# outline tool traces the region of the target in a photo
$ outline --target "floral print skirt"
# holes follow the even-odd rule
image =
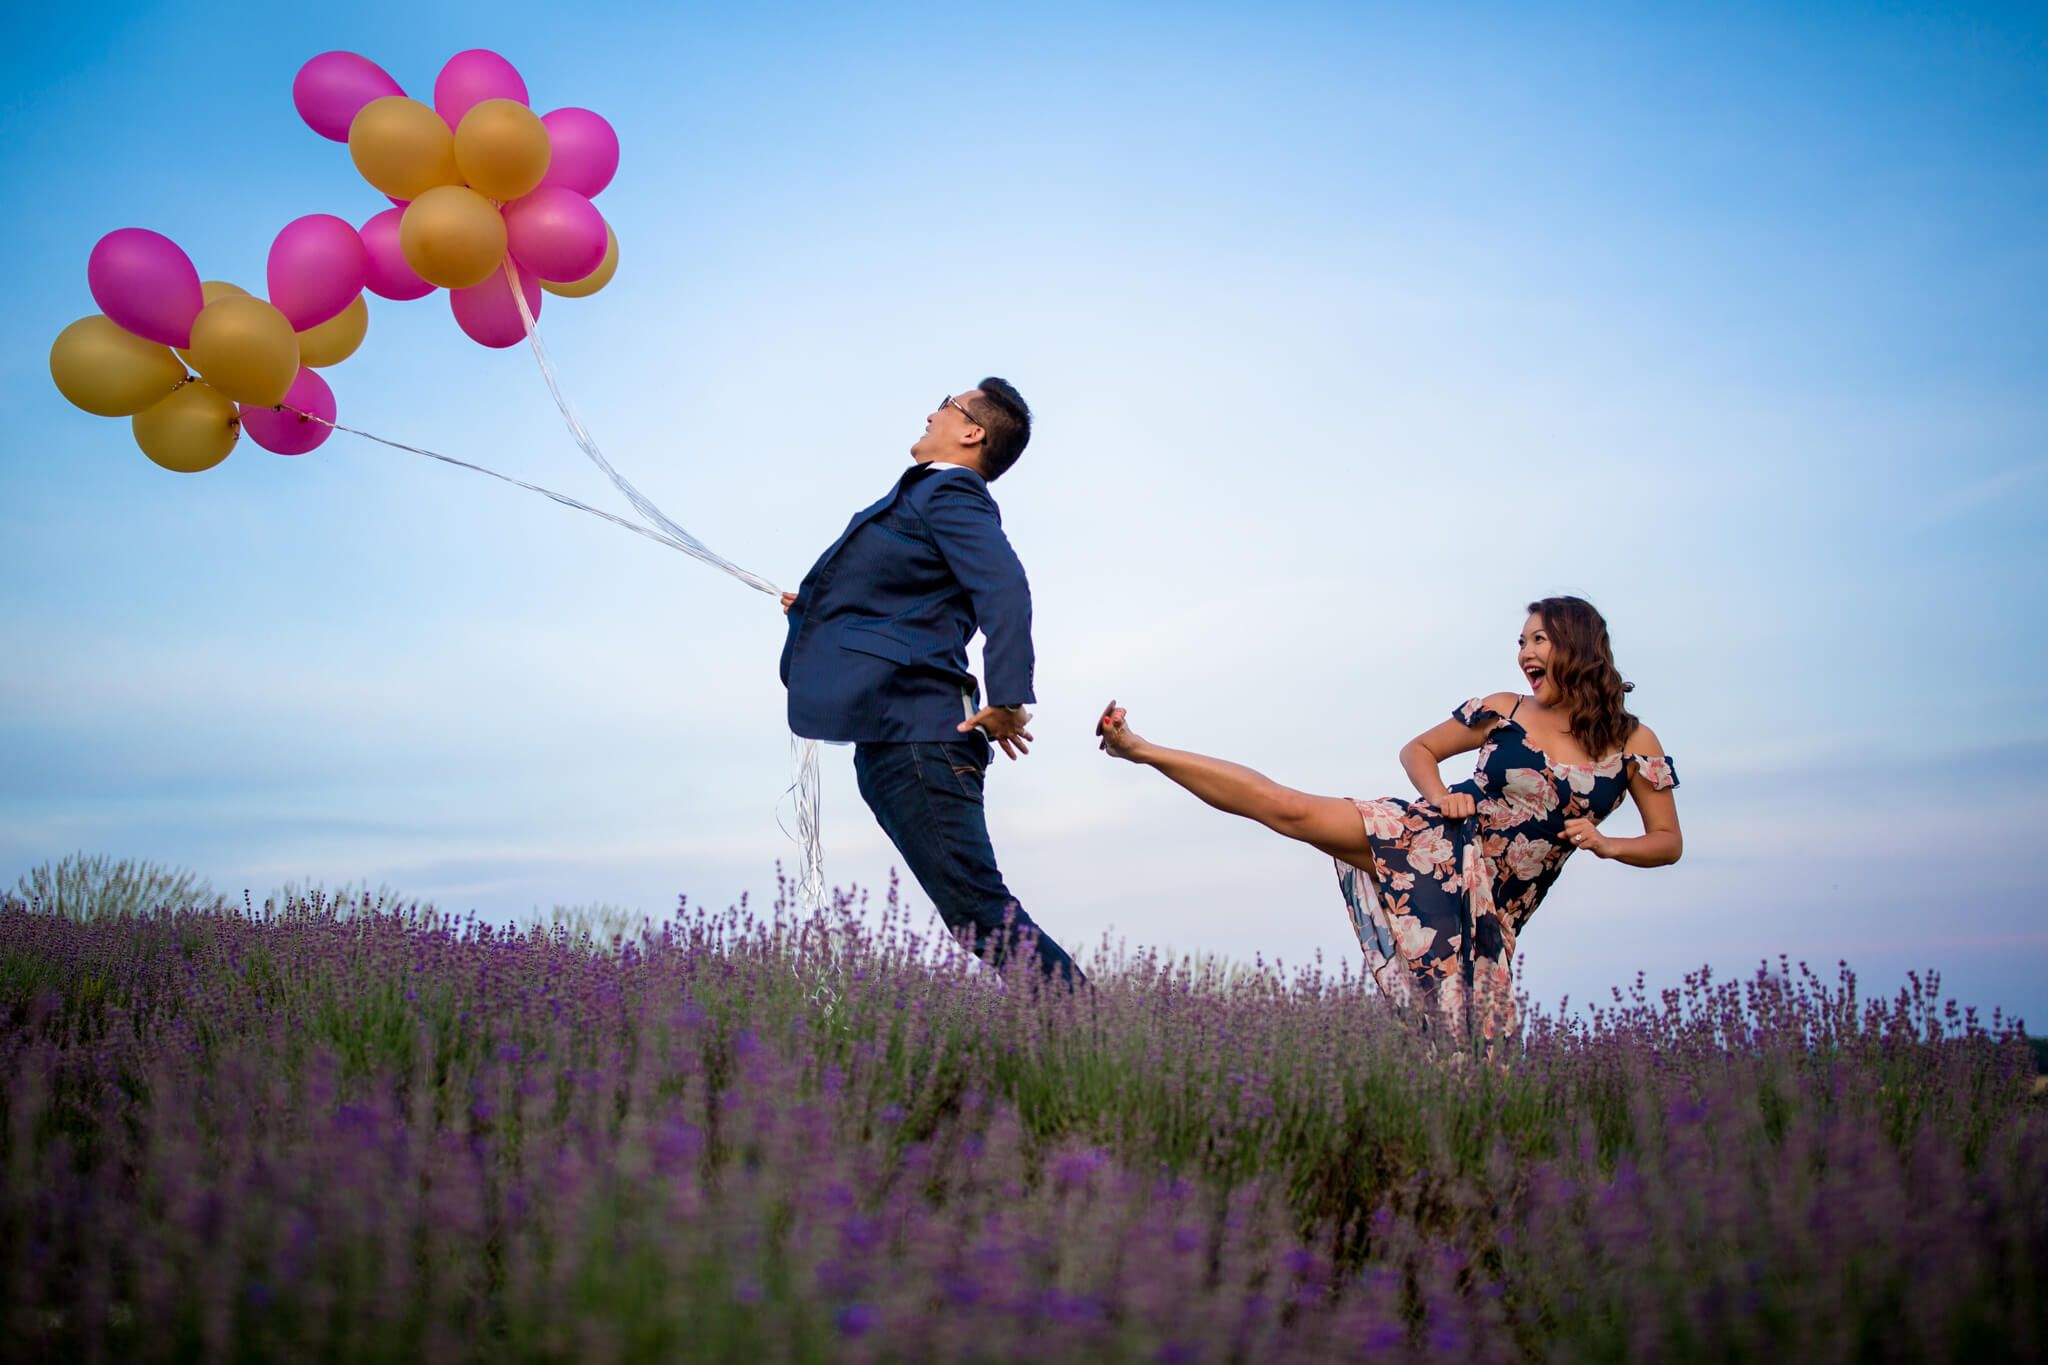
[[[1373,869],[1335,860],[1340,889],[1371,974],[1388,1004],[1442,1047],[1483,1053],[1495,1050],[1515,1033],[1519,1021],[1512,969],[1516,929],[1494,904],[1492,870],[1481,846],[1426,804],[1387,799],[1357,802],[1374,850]]]

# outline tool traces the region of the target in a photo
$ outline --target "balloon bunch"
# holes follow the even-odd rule
[[[436,79],[433,108],[407,98],[389,74],[356,53],[330,52],[308,60],[293,83],[294,106],[317,134],[347,143],[363,177],[397,204],[357,228],[328,213],[300,217],[277,234],[267,259],[267,302],[226,281],[201,281],[191,259],[169,237],[141,228],[118,229],[99,240],[88,261],[88,285],[101,313],[75,321],[57,337],[49,357],[53,380],[69,402],[99,416],[131,416],[136,443],[152,461],[176,472],[199,472],[221,463],[244,431],[263,448],[289,455],[310,452],[327,438],[337,411],[332,390],[317,370],[345,361],[362,344],[368,325],[364,290],[406,301],[447,287],[455,320],[470,337],[489,347],[513,346],[526,336],[525,318],[511,291],[516,276],[529,315],[539,315],[542,290],[577,298],[601,290],[617,269],[617,240],[590,201],[615,175],[620,149],[611,125],[591,111],[568,107],[537,117],[516,69],[495,53],[474,49],[451,58]]]
[[[362,292],[365,253],[353,227],[329,214],[296,219],[277,235],[268,257],[269,302],[223,280],[201,281],[191,260],[168,236],[131,227],[109,233],[94,246],[88,262],[88,287],[102,312],[76,321],[61,332],[50,351],[51,373],[61,393],[79,408],[101,416],[130,416],[136,443],[153,462],[177,472],[201,472],[225,460],[243,431],[264,448],[287,455],[309,452],[326,439],[337,411],[332,390],[317,371],[352,356],[366,335],[368,315]]]
[[[455,319],[468,336],[487,347],[506,347],[525,339],[525,324],[511,290],[515,276],[532,315],[540,313],[542,290],[570,298],[594,294],[613,278],[618,258],[616,238],[591,201],[611,182],[619,162],[619,143],[611,126],[597,113],[574,107],[536,115],[517,69],[496,53],[476,48],[452,57],[435,80],[432,107],[411,98],[379,66],[353,53],[331,52],[308,61],[294,81],[294,105],[314,132],[346,144],[363,179],[398,205],[364,222],[359,235],[369,258],[368,288],[387,299],[413,299],[445,287]]]

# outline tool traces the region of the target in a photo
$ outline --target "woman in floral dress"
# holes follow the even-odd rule
[[[1330,854],[1368,966],[1387,1000],[1455,1047],[1487,1048],[1514,1033],[1517,1024],[1512,965],[1518,935],[1572,853],[1581,849],[1642,868],[1675,863],[1683,850],[1673,792],[1678,780],[1654,733],[1628,712],[1603,617],[1583,599],[1555,596],[1530,604],[1516,660],[1532,691],[1474,698],[1402,748],[1400,761],[1422,799],[1355,800],[1296,792],[1236,763],[1153,745],[1129,730],[1124,710],[1111,703],[1097,728],[1106,752],[1157,769],[1217,809],[1245,816]],[[1646,832],[1634,837],[1608,836],[1598,825],[1620,805],[1624,793],[1634,798]],[[1446,788],[1438,771],[1442,760],[1478,749],[1473,777]]]

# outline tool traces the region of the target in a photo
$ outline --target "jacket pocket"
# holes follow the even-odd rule
[[[849,626],[841,628],[836,643],[843,648],[881,658],[907,667],[915,662],[912,650],[903,643],[870,629]]]

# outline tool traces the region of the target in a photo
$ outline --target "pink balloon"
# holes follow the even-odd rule
[[[418,276],[405,261],[400,244],[400,227],[404,209],[400,207],[380,212],[363,224],[358,235],[365,250],[366,262],[366,286],[373,293],[391,300],[412,300],[433,292],[435,286]]]
[[[514,259],[542,280],[571,283],[588,277],[602,262],[609,244],[605,221],[588,199],[571,189],[547,185],[503,207],[502,214],[506,224],[509,250]]]
[[[148,229],[126,228],[107,233],[93,248],[88,263],[88,281],[91,294],[103,313],[124,329],[147,340],[176,347],[188,346],[192,324],[204,302],[196,269],[184,252],[167,237]]]
[[[267,260],[268,300],[284,314],[297,332],[306,330],[341,314],[362,291],[366,281],[367,253],[354,227],[337,216],[318,213],[295,219],[277,234]]]
[[[528,102],[527,88],[515,68],[503,57],[486,49],[472,49],[457,54],[447,62],[435,80],[433,103],[436,111],[453,130],[471,107],[487,99],[506,98],[524,104]]]
[[[374,62],[351,52],[335,51],[318,55],[303,64],[293,83],[293,102],[302,119],[319,135],[338,142],[347,142],[352,121],[364,105],[376,98],[404,94],[398,83]]]
[[[335,398],[326,380],[314,369],[302,366],[281,405],[296,412],[240,404],[241,430],[261,447],[281,455],[296,455],[309,452],[324,442],[331,433],[337,410]]]
[[[476,287],[449,290],[452,311],[463,331],[480,344],[495,348],[513,347],[526,339],[525,326],[502,268]],[[519,270],[521,286],[530,312],[537,320],[544,296],[537,278],[529,271]]]
[[[545,114],[542,120],[548,132],[551,146],[551,159],[542,186],[557,185],[594,199],[610,182],[616,173],[620,156],[619,141],[611,125],[600,116],[586,109],[568,107]]]

